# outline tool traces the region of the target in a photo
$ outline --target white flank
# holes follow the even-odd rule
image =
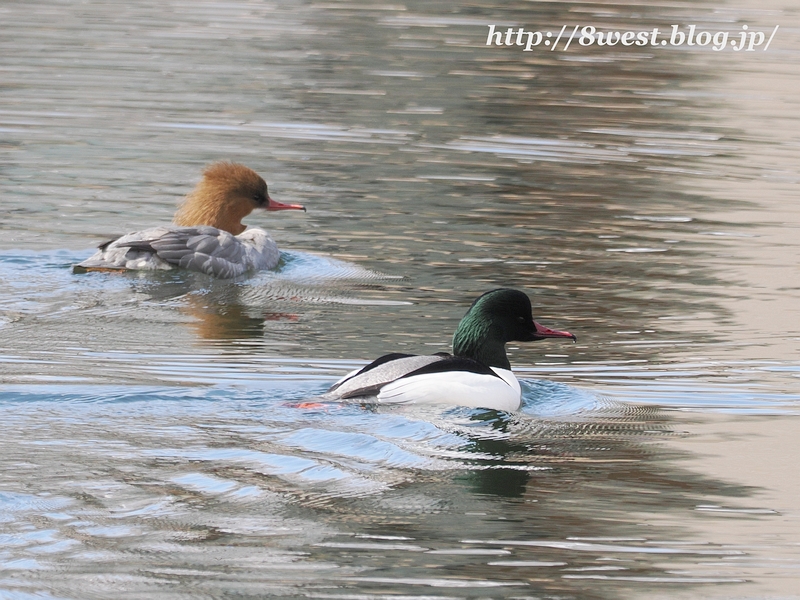
[[[380,403],[403,403],[444,404],[454,406],[476,407],[508,411],[516,411],[521,405],[521,390],[519,382],[511,371],[492,367],[499,377],[463,371],[455,371],[417,375],[398,379],[384,386],[376,396]]]

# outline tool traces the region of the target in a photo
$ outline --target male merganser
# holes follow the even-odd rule
[[[437,403],[511,411],[517,410],[521,403],[521,390],[519,382],[511,371],[504,344],[510,341],[532,341],[550,338],[569,338],[576,342],[576,336],[568,332],[549,329],[533,321],[531,303],[526,294],[518,290],[502,288],[485,293],[475,300],[459,324],[453,337],[453,355],[442,353],[431,355],[387,354],[364,367],[347,375],[331,387],[322,397],[334,399],[375,398],[382,403]]]
[[[280,253],[276,244],[263,228],[247,227],[240,221],[258,207],[271,211],[286,210],[306,210],[302,205],[280,203],[270,198],[265,180],[245,165],[222,161],[206,166],[201,180],[179,208],[174,217],[174,225],[157,227],[127,234],[101,245],[93,256],[73,267],[74,272],[79,273],[96,270],[151,270],[181,267],[223,279],[233,278],[248,272],[274,268],[279,263]]]

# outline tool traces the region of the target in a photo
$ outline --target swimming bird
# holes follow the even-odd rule
[[[255,171],[241,164],[222,161],[208,165],[203,172],[203,177],[176,212],[173,225],[150,228],[128,234],[100,245],[94,255],[73,267],[73,272],[171,269],[178,267],[200,272],[222,279],[228,279],[250,272],[275,268],[281,255],[277,245],[263,228],[246,226],[240,221],[257,208],[273,211],[286,210],[306,210],[301,204],[281,204],[269,196],[266,182]]]
[[[549,329],[533,320],[531,302],[526,294],[516,289],[502,288],[487,292],[476,299],[460,322],[453,336],[453,354],[416,355],[397,353],[382,356],[361,369],[350,373],[333,385],[322,397],[328,399],[376,399],[380,403],[437,403],[511,411],[517,410],[521,404],[521,386],[511,370],[505,347],[506,343],[512,341],[532,341],[550,338],[567,338],[577,341],[576,336],[568,332]]]

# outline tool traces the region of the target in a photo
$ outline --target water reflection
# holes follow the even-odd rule
[[[481,597],[479,589],[498,588],[497,597],[514,597],[523,586],[527,593],[581,595],[585,578],[675,585],[739,581],[734,564],[710,578],[697,560],[748,554],[741,546],[685,541],[680,515],[713,498],[735,503],[749,491],[683,469],[658,442],[674,434],[672,419],[663,411],[622,408],[549,420],[462,409],[434,413],[409,410],[367,411],[355,406],[307,410],[293,408],[294,392],[273,391],[268,401],[260,394],[227,391],[216,398],[187,388],[157,390],[64,388],[60,397],[27,387],[14,390],[0,402],[10,432],[0,454],[8,481],[28,481],[27,493],[3,493],[4,533],[15,537],[6,566],[33,555],[40,564],[13,575],[6,585],[45,585],[67,597],[80,590],[80,564],[104,574],[99,591],[124,582],[143,593],[169,572],[179,582],[191,571],[206,581],[218,579],[217,561],[236,577],[223,583],[228,590],[247,590],[247,580],[272,590],[279,572],[287,570],[281,594],[299,593],[309,585],[336,585],[340,593],[379,594],[403,587],[466,588],[458,597]],[[69,559],[71,575],[52,582],[46,565]],[[671,519],[656,526],[627,518],[655,512]],[[615,597],[614,586],[594,588],[596,597]],[[66,469],[71,483],[59,483]],[[80,434],[83,445],[70,444]]]

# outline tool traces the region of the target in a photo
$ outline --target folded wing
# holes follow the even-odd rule
[[[230,233],[213,227],[200,226],[170,229],[162,235],[152,239],[131,240],[127,241],[119,240],[115,243],[121,248],[126,247],[134,251],[151,252],[167,263],[183,268],[204,273],[222,279],[234,278],[247,272],[250,266],[245,246]]]
[[[439,355],[412,355],[395,353],[382,356],[363,368],[347,375],[331,387],[327,393],[341,399],[376,396],[383,386],[428,365],[444,360],[445,356]]]

